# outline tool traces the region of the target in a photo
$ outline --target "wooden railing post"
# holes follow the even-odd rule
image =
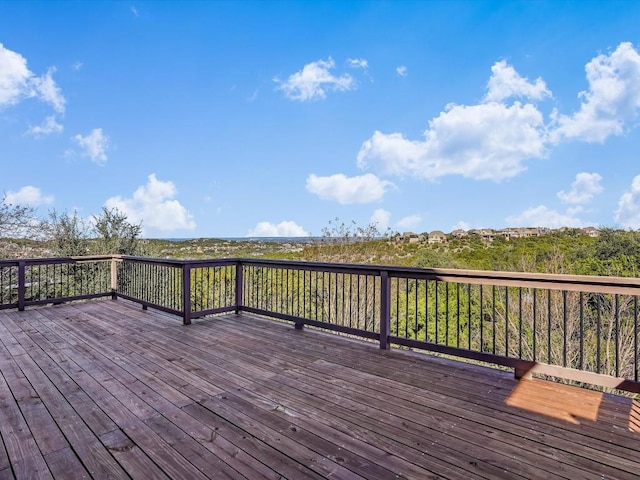
[[[26,282],[26,276],[25,271],[26,267],[26,263],[23,259],[18,262],[18,310],[23,312],[25,308]]]
[[[380,285],[380,349],[389,349],[390,319],[391,313],[390,309],[391,303],[391,290],[390,285],[389,272],[383,269],[380,276],[381,280]]]
[[[236,264],[235,290],[235,313],[239,314],[242,307],[243,291],[243,265],[242,261],[238,261]]]
[[[182,304],[183,312],[183,325],[191,325],[191,266],[188,264],[183,264],[182,275],[182,282],[183,306]]]
[[[117,277],[117,265],[116,258],[114,255],[111,259],[111,297],[113,300],[117,299],[118,278]]]

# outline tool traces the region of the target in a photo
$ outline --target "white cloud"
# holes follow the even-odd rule
[[[602,142],[611,135],[620,135],[624,133],[624,123],[637,119],[640,106],[640,56],[631,43],[623,42],[609,55],[601,54],[590,61],[585,68],[589,86],[588,90],[580,92],[579,97],[583,99],[579,111],[570,116],[555,114],[556,129],[552,134],[552,140],[558,142],[564,139],[576,139],[588,142]]]
[[[408,70],[406,66],[402,65],[396,67],[396,72],[398,76],[402,77],[406,77],[408,74]]]
[[[62,94],[60,89],[56,84],[52,77],[56,70],[55,68],[50,68],[46,74],[41,77],[34,77],[31,82],[38,98],[47,103],[51,104],[57,113],[64,113],[66,101]]]
[[[468,222],[464,221],[461,220],[452,226],[452,231],[454,230],[458,230],[458,229],[467,231],[471,229],[471,225]]]
[[[348,73],[337,77],[331,74],[330,70],[336,65],[334,61],[330,56],[327,61],[319,60],[305,65],[302,70],[289,76],[287,80],[283,82],[276,77],[274,81],[279,84],[278,89],[283,91],[286,97],[292,100],[303,101],[308,101],[318,99],[325,99],[328,91],[348,91],[356,88],[355,80]]]
[[[305,237],[310,235],[302,227],[293,221],[283,221],[277,225],[269,222],[263,221],[265,222],[259,222],[254,228],[249,230],[246,237]]]
[[[150,174],[146,185],[138,187],[131,198],[124,198],[117,196],[109,198],[105,203],[106,208],[116,208],[127,215],[129,221],[135,223],[142,222],[143,235],[152,236],[159,234],[164,234],[179,230],[195,230],[196,224],[190,212],[174,198],[178,193],[172,181],[162,181],[157,179],[155,174]]]
[[[425,141],[409,140],[400,133],[384,134],[378,131],[362,145],[357,157],[359,168],[371,167],[385,174],[401,176],[409,175],[429,179],[456,174],[475,179],[488,179],[496,181],[515,176],[526,168],[521,164],[526,159],[543,157],[545,153],[544,123],[542,113],[533,105],[516,102],[510,106],[493,102],[471,106],[450,105],[437,117],[429,122],[429,129],[424,132]]]
[[[527,78],[521,77],[512,66],[508,65],[505,61],[495,62],[491,69],[492,73],[487,86],[488,91],[485,97],[485,102],[501,102],[512,97],[526,98],[536,100],[541,100],[552,95],[548,89],[545,82],[539,77],[534,83],[529,82]]]
[[[415,214],[404,217],[396,223],[397,227],[404,229],[411,229],[419,225],[422,220],[422,216]]]
[[[335,200],[342,204],[367,203],[378,201],[384,196],[387,188],[393,186],[391,182],[383,180],[372,174],[366,174],[361,176],[347,177],[343,174],[337,174],[323,177],[312,174],[307,177],[306,188],[309,192],[318,195],[321,199],[328,200]]]
[[[519,214],[507,217],[508,224],[515,227],[546,227],[550,228],[571,227],[582,227],[586,225],[578,218],[567,213],[564,214],[550,209],[543,205],[530,208]]]
[[[546,134],[543,114],[531,103],[514,102],[510,105],[496,102],[513,96],[540,99],[551,94],[542,80],[538,79],[535,84],[530,83],[504,62],[498,62],[493,67],[485,102],[477,105],[447,105],[444,111],[429,122],[429,128],[424,133],[425,141],[408,140],[402,133],[383,134],[377,130],[369,140],[364,142],[358,154],[357,161],[360,168],[372,167],[382,173],[401,176],[408,175],[430,179],[456,174],[476,179],[488,179],[496,181],[515,176],[526,168],[521,164],[526,159],[543,157],[545,153]]]
[[[631,190],[623,194],[619,200],[617,209],[614,216],[616,222],[621,226],[634,229],[640,229],[640,174],[632,179]]]
[[[10,191],[7,192],[5,198],[5,203],[15,205],[25,205],[33,207],[37,207],[44,204],[49,204],[53,203],[54,199],[53,195],[43,195],[41,191],[38,187],[30,186],[24,186],[16,192]]]
[[[365,59],[353,59],[349,58],[347,61],[350,67],[355,68],[361,68],[366,70],[368,67],[368,61]]]
[[[90,158],[95,163],[99,165],[106,163],[107,159],[106,151],[109,149],[109,137],[104,134],[101,128],[95,128],[88,135],[84,136],[79,134],[74,136],[73,139],[81,149],[80,155]]]
[[[603,190],[601,183],[602,178],[599,174],[582,172],[577,174],[575,180],[572,184],[569,192],[560,191],[556,195],[563,201],[561,202],[578,205],[583,205],[591,201],[592,198]]]
[[[7,49],[0,42],[0,108],[17,104],[23,99],[35,97],[47,103],[51,104],[58,113],[64,113],[65,101],[59,88],[52,77],[56,68],[52,68],[44,75],[38,78],[28,69],[26,59],[18,53]]]
[[[389,221],[391,217],[391,213],[384,209],[376,209],[373,213],[370,218],[370,223],[376,225],[379,230],[386,230],[389,225]]]
[[[61,124],[57,123],[55,116],[47,116],[41,125],[37,125],[29,128],[26,133],[33,136],[38,137],[54,133],[58,133],[62,132],[64,128]]]
[[[34,75],[28,70],[26,59],[19,54],[5,48],[0,42],[0,107],[16,104],[19,100],[28,95],[28,81]]]

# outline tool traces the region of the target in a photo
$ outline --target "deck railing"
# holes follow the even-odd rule
[[[244,311],[291,321],[300,329],[305,324],[375,340],[385,349],[392,344],[421,349],[514,368],[517,376],[538,373],[640,393],[639,309],[640,279],[628,278],[435,269],[244,259],[223,259],[183,261],[121,256],[89,257],[0,261],[0,308],[23,309],[27,306],[103,297],[124,298],[180,316],[187,325],[195,318],[218,313]]]

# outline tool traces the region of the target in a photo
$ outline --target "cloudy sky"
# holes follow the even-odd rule
[[[609,226],[640,229],[640,1],[498,2],[467,1],[336,2],[0,2],[0,191],[7,202],[33,205],[43,217],[49,210],[74,211],[88,218],[106,206],[121,209],[151,237],[316,236],[334,218],[364,226],[372,222],[395,231],[423,231],[516,226]]]

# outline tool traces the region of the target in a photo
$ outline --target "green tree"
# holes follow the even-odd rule
[[[97,241],[94,246],[97,254],[111,254],[138,255],[142,253],[140,247],[140,241],[139,237],[142,231],[142,225],[129,222],[126,214],[115,208],[111,209],[104,207],[99,215],[93,215],[94,225],[94,231]]]
[[[53,250],[57,256],[80,256],[89,254],[89,248],[90,228],[86,221],[79,217],[76,211],[71,214],[67,212],[58,213],[55,209],[50,212],[48,221],[43,222],[42,227],[50,241]]]
[[[604,228],[600,230],[600,234],[595,246],[595,256],[601,260],[607,260],[624,256],[636,257],[640,255],[640,236],[637,232],[629,231],[617,230],[609,228]]]
[[[143,255],[147,253],[139,237],[142,230],[141,224],[131,223],[125,214],[116,209],[103,208],[100,214],[93,216],[91,221],[87,221],[79,217],[77,212],[70,213],[53,211],[49,213],[49,219],[42,224],[42,231],[44,231],[56,256],[77,256],[91,254],[105,255],[112,254],[135,255]]]
[[[35,210],[32,206],[12,204],[8,202],[5,194],[0,200],[0,258],[7,258],[25,256],[17,241],[19,239],[29,239],[38,237],[37,222],[35,218]]]

